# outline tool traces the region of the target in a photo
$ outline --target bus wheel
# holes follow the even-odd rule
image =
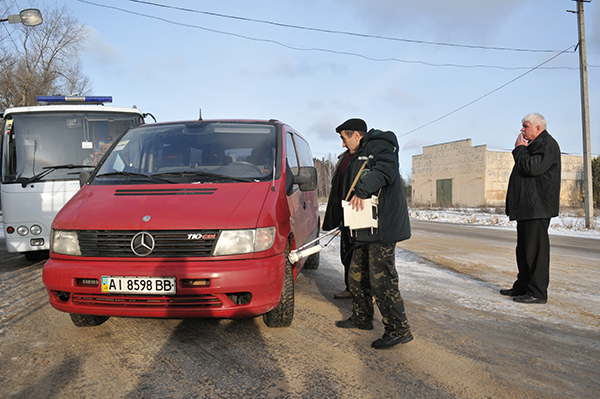
[[[28,252],[23,252],[23,254],[26,260],[32,262],[36,262],[44,260],[47,260],[49,257],[49,251],[26,251]]]
[[[70,314],[73,324],[78,327],[89,327],[98,326],[102,324],[109,319],[109,316],[96,316],[92,315],[74,314]]]
[[[264,323],[269,327],[289,327],[292,323],[294,315],[294,286],[292,266],[288,259],[288,254],[287,251],[285,255],[286,263],[286,267],[283,287],[281,295],[280,302],[276,308],[269,312],[263,315]]]

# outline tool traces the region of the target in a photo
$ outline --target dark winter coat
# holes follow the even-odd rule
[[[510,220],[544,219],[559,216],[561,173],[561,155],[559,145],[545,129],[526,146],[518,146],[512,152],[515,163],[509,181],[506,199],[506,212]]]
[[[366,166],[354,189],[354,194],[363,199],[369,198],[373,195],[377,196],[381,189],[378,200],[378,228],[374,230],[366,229],[353,231],[354,245],[361,245],[370,243],[391,244],[410,238],[411,232],[407,204],[400,176],[398,155],[399,147],[396,136],[393,132],[371,129],[362,139],[358,149],[348,167],[344,181],[344,193],[348,192],[363,163],[367,161]]]
[[[340,193],[341,168],[350,152],[346,151],[339,155],[334,171],[330,193],[322,225],[323,231],[328,231],[341,226],[343,223],[343,210],[341,204],[343,198]],[[351,243],[349,231],[347,227],[342,227],[340,231],[340,258],[342,263],[347,269],[350,264],[353,251],[353,247]],[[347,272],[346,279],[347,281]]]
[[[339,155],[337,164],[336,164],[332,180],[331,189],[323,221],[322,228],[324,231],[328,231],[340,226],[343,221],[343,210],[341,204],[341,200],[345,198],[340,198],[338,187],[340,183],[340,169],[345,159],[350,152],[346,151]]]

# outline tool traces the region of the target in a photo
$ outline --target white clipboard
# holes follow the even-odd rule
[[[352,209],[349,201],[342,200],[342,205],[344,217],[344,226],[348,227],[351,230],[365,229],[368,228],[372,230],[378,228],[378,215],[377,210],[378,200],[378,196],[373,196],[369,199],[364,199],[364,208],[361,210]]]

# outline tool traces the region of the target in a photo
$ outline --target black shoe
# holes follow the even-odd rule
[[[502,289],[499,291],[501,295],[514,297],[523,295],[523,293],[519,293],[512,288],[510,289]]]
[[[513,298],[513,301],[520,303],[535,304],[546,304],[548,300],[541,298],[536,298],[529,294],[524,294],[526,295],[517,296]]]
[[[351,319],[353,318],[351,318],[344,320],[336,321],[335,324],[338,328],[351,329],[372,330],[373,328],[373,324],[372,322],[360,323],[356,323]]]
[[[385,349],[390,348],[399,344],[404,344],[409,342],[413,340],[413,334],[409,331],[402,336],[393,336],[387,333],[384,334],[383,337],[373,342],[371,346],[376,349]]]

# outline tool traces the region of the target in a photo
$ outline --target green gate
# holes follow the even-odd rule
[[[447,207],[452,206],[452,179],[440,179],[436,181],[436,201],[437,205],[443,207]]]

